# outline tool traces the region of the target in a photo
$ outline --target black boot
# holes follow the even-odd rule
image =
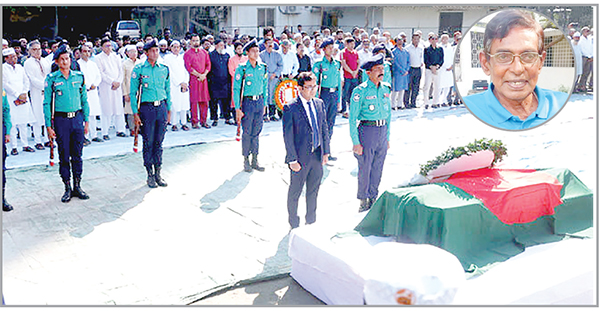
[[[369,202],[371,200],[367,199],[361,199],[360,207],[359,208],[359,212],[363,212],[369,210],[370,207]]]
[[[246,156],[244,158],[244,171],[247,172],[252,172],[252,166],[251,168],[249,158],[250,157]]]
[[[370,209],[375,202],[376,200],[376,198],[371,198],[369,199],[368,200],[368,210]]]
[[[81,177],[74,177],[72,196],[80,199],[85,200],[89,199],[89,196],[82,190],[80,185],[81,181]]]
[[[148,166],[147,168],[146,166],[148,176],[147,179],[147,185],[151,188],[157,188],[156,180],[155,177],[152,166]]]
[[[257,156],[257,154],[253,154],[252,156],[252,160],[251,167],[256,170],[262,172],[266,169],[265,168],[258,165]]]
[[[7,202],[5,198],[3,198],[3,211],[6,212],[12,211],[13,209],[12,205]]]
[[[63,181],[65,186],[65,191],[62,197],[61,198],[61,202],[66,203],[70,201],[72,197],[72,191],[70,183],[70,181]]]
[[[161,187],[166,187],[167,185],[167,183],[162,179],[160,175],[161,169],[161,167],[155,165],[155,180],[157,185]]]

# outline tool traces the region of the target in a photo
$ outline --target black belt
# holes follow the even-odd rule
[[[386,120],[361,120],[360,123],[361,125],[372,126],[377,126],[379,127],[384,126],[388,123],[387,122]]]
[[[78,113],[83,111],[81,110],[77,110],[79,111],[69,112],[60,112],[56,111],[54,114],[55,117],[61,117],[70,119],[74,118],[77,114]]]
[[[166,103],[166,100],[164,99],[159,101],[145,102],[141,102],[141,105],[146,105],[159,106],[163,103]]]
[[[256,101],[262,98],[262,95],[255,95],[253,96],[244,96],[243,99],[249,100]]]
[[[412,66],[409,68],[414,69],[419,69],[422,67],[412,67]]]
[[[331,88],[321,87],[321,91],[324,92],[322,91],[329,92],[333,92],[337,91],[337,88]]]

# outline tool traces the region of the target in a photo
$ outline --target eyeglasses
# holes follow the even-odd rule
[[[519,56],[520,62],[524,65],[530,65],[534,63],[542,56],[536,52],[526,52],[519,54],[514,54],[510,52],[500,52],[495,54],[491,54],[487,53],[489,56],[494,58],[497,63],[505,65],[509,65],[513,63],[514,57]]]

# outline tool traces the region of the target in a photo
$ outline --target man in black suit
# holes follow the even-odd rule
[[[300,90],[298,97],[289,104],[284,106],[283,119],[283,134],[287,154],[285,160],[290,169],[291,176],[287,202],[289,218],[289,222],[292,228],[298,228],[300,219],[297,214],[298,202],[302,189],[306,182],[306,203],[307,207],[306,218],[306,224],[313,224],[316,220],[317,196],[323,174],[323,166],[327,161],[330,149],[328,129],[323,101],[315,97],[317,89],[316,76],[311,72],[304,72],[299,74],[297,79]]]

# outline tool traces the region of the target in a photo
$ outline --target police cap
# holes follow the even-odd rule
[[[384,61],[384,57],[383,54],[376,54],[367,60],[361,67],[361,69],[367,71],[371,70],[373,66],[379,65],[383,65]]]
[[[53,60],[57,60],[62,54],[68,53],[70,54],[67,43],[62,45],[60,45],[54,53],[53,58]]]
[[[374,55],[383,50],[385,50],[385,46],[383,44],[379,44],[377,45],[373,48],[372,53]]]
[[[143,49],[145,50],[143,51],[148,51],[150,49],[154,47],[158,47],[156,40],[150,40],[149,42],[145,43]]]
[[[333,45],[334,44],[334,40],[330,38],[329,38],[325,40],[324,40],[320,47],[322,49],[323,49],[327,46],[329,45]]]
[[[248,50],[253,47],[259,47],[255,38],[247,43],[246,44],[243,49],[243,50],[246,54]]]

